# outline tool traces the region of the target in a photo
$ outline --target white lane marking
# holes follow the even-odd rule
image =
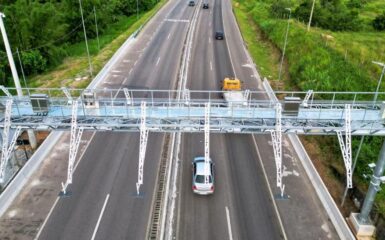
[[[129,72],[129,76],[133,70],[132,68]]]
[[[189,23],[190,21],[186,19],[165,19],[166,22],[182,22]]]
[[[123,71],[118,70],[114,70],[111,72],[116,73],[121,73]]]
[[[39,237],[46,224],[58,202],[60,198],[61,197],[57,197],[54,203],[47,216],[38,232],[38,233],[34,239],[35,240],[39,239]],[[96,133],[97,132],[94,132],[89,141],[85,149],[81,154],[80,158],[79,156],[79,160],[75,165],[73,172],[74,174],[76,170],[78,165],[82,159],[82,158],[91,142],[93,139]]]
[[[107,204],[110,194],[107,194],[105,201],[100,214],[96,225],[92,236],[91,240],[94,240],[96,236],[97,231],[102,217],[105,210],[105,208]]]
[[[160,57],[159,57],[156,63],[156,67],[158,65],[160,61]]]
[[[283,234],[284,239],[287,240],[287,238],[283,224],[281,218],[279,214],[278,208],[274,199],[274,196],[269,183],[264,165],[263,166],[262,158],[260,154],[259,148],[256,142],[255,137],[256,136],[252,135],[253,141],[256,149],[260,164],[261,164],[264,177],[267,184],[271,199],[272,199],[273,205],[278,219],[281,230]]]
[[[230,218],[230,215],[228,207],[226,206],[225,208],[226,212],[227,222],[229,235],[229,239],[232,240],[233,240],[232,233]]]
[[[170,38],[171,34],[170,32],[167,38],[168,40]]]
[[[209,37],[209,43],[211,43],[211,37]]]
[[[137,61],[135,61],[134,66],[137,64]]]
[[[212,61],[210,61],[210,66],[211,72],[213,70],[212,63]]]
[[[123,60],[124,63],[129,63],[131,61],[128,59]]]

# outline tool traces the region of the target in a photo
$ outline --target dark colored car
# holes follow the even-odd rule
[[[219,40],[223,40],[224,38],[224,33],[221,31],[216,31],[215,35],[215,39]]]
[[[195,1],[189,1],[189,4],[187,5],[191,6],[195,6]]]
[[[209,4],[207,3],[203,3],[203,9],[208,9],[209,8]]]

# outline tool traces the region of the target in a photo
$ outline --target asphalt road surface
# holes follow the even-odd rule
[[[191,189],[192,174],[191,161],[196,156],[204,156],[204,134],[183,134],[181,146],[181,167],[179,184],[180,196],[178,204],[177,239],[282,239],[282,233],[269,192],[267,183],[265,179],[251,135],[229,134],[210,134],[210,155],[215,163],[216,180],[215,193],[210,196],[199,196],[193,193]],[[234,47],[226,40],[234,34],[231,28],[226,29],[224,40],[215,40],[214,35],[215,31],[223,31],[227,25],[222,24],[222,20],[227,24],[233,24],[226,18],[222,18],[222,2],[218,0],[209,0],[210,10],[201,9],[194,46],[188,85],[189,90],[220,90],[220,81],[227,77],[235,77],[234,68],[231,62],[243,62],[240,58],[231,58],[228,50]],[[248,74],[244,69],[240,69],[239,75]],[[256,86],[255,79],[247,84]]]

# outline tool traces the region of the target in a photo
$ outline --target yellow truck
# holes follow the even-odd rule
[[[225,78],[222,83],[223,98],[230,104],[233,105],[247,105],[247,99],[243,91],[242,90],[242,83],[239,79],[235,78]]]

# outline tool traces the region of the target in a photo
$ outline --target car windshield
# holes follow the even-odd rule
[[[195,182],[198,183],[204,183],[205,181],[205,175],[197,175],[195,179]],[[212,183],[212,178],[213,177],[209,176],[209,183]]]

